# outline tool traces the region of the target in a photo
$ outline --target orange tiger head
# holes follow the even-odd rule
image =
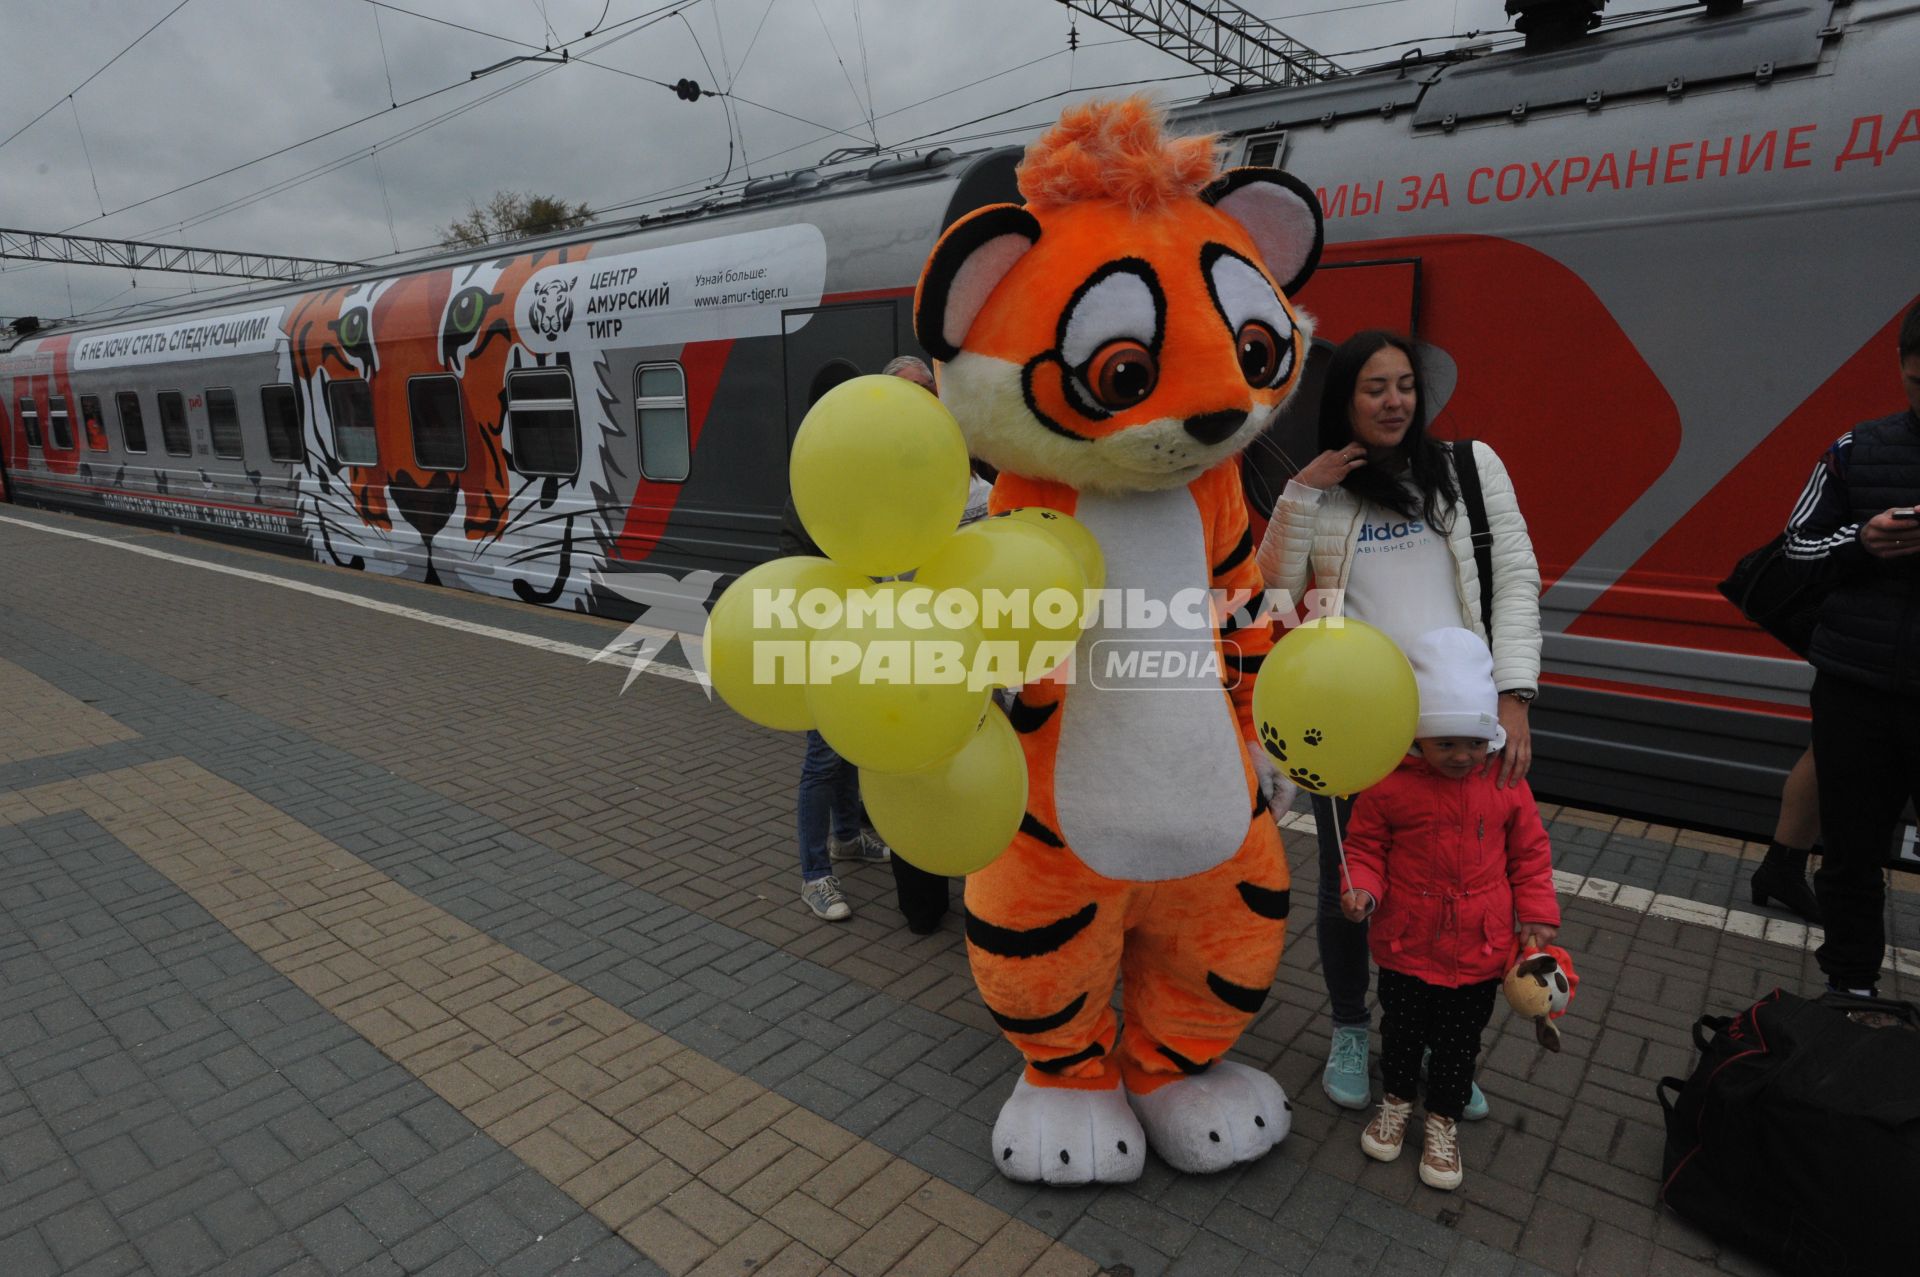
[[[1243,168],[1220,174],[1211,138],[1168,138],[1155,108],[1139,98],[1075,108],[1029,149],[1018,176],[1025,203],[984,207],[953,224],[936,247],[919,282],[915,318],[918,340],[941,364],[941,396],[964,426],[974,453],[1001,469],[1082,489],[1149,489],[1182,486],[1250,444],[1296,387],[1305,361],[1310,329],[1286,298],[1309,278],[1323,245],[1320,209],[1307,187],[1276,169]]]

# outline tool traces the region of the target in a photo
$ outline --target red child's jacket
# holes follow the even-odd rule
[[[1370,920],[1370,949],[1378,965],[1442,987],[1457,987],[1505,976],[1517,921],[1557,927],[1561,921],[1551,871],[1550,844],[1531,791],[1524,781],[1503,789],[1481,771],[1457,782],[1436,772],[1417,756],[1409,755],[1387,779],[1359,795],[1344,842],[1353,888],[1371,893],[1377,906]]]

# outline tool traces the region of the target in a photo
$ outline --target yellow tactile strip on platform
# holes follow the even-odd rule
[[[902,1274],[1093,1274],[1098,1266],[1077,1252],[689,1049],[445,912],[272,806],[182,758],[0,795],[0,825],[80,809],[198,902],[260,956],[670,1273]]]
[[[135,738],[137,734],[106,714],[91,707],[13,663],[0,658],[0,765],[47,757],[85,748],[97,747]]]

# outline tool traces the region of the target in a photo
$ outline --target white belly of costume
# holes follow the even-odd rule
[[[1091,869],[1109,878],[1146,881],[1170,880],[1202,872],[1228,859],[1245,840],[1251,816],[1238,726],[1213,656],[1211,627],[1187,628],[1171,614],[1151,628],[1130,628],[1104,608],[1097,625],[1085,631],[1077,646],[1075,680],[1065,695],[1056,758],[1055,798],[1063,840]],[[1120,495],[1082,494],[1075,515],[1098,539],[1105,555],[1107,590],[1168,603],[1182,590],[1208,590],[1211,570],[1200,512],[1188,489]]]

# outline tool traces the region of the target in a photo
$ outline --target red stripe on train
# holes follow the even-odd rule
[[[1583,689],[1702,707],[1734,710],[1802,721],[1811,719],[1807,707],[1762,700],[1727,696],[1581,676],[1548,673],[1541,676],[1542,684]]]

